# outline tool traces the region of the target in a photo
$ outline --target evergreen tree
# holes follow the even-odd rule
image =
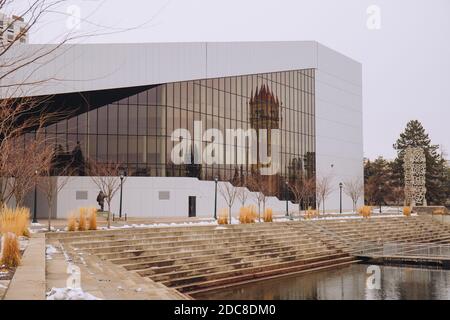
[[[403,169],[405,150],[409,147],[420,147],[424,149],[426,160],[426,184],[427,192],[426,197],[428,204],[444,204],[446,199],[446,186],[445,161],[439,151],[439,146],[431,144],[431,140],[422,125],[418,120],[410,120],[407,124],[404,132],[400,134],[399,138],[393,146],[397,153],[397,157],[392,166],[394,181],[400,181],[403,185],[404,181],[404,167]]]
[[[391,182],[392,178],[391,169],[391,162],[389,162],[382,157],[379,157],[373,161],[366,160],[364,164],[364,174],[365,196],[365,203],[370,205],[374,205],[385,204],[388,197],[391,192]]]

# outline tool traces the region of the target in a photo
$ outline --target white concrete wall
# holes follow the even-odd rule
[[[201,181],[195,178],[171,177],[127,177],[123,185],[123,203],[122,212],[129,217],[146,217],[150,218],[161,217],[188,217],[188,196],[196,196],[197,217],[213,217],[214,211],[214,191],[215,187],[213,181]],[[90,177],[72,177],[58,194],[57,201],[57,218],[65,218],[75,209],[85,206],[98,206],[96,200],[99,190]],[[266,206],[271,208],[276,212],[285,213],[286,202],[271,196],[267,202]],[[117,191],[113,199],[111,211],[118,216],[120,199],[120,191]],[[88,191],[88,200],[76,200],[76,191]],[[159,200],[159,191],[170,191],[170,200]],[[222,196],[218,193],[218,212],[227,206]],[[240,204],[237,198],[232,209],[232,214],[237,214]],[[250,195],[246,204],[255,204],[254,197]],[[297,206],[289,202],[289,210],[297,210]]]
[[[361,64],[330,49],[318,44],[318,65],[316,73],[316,159],[317,177],[330,176],[332,181],[333,192],[326,201],[325,206],[326,210],[339,210],[339,183],[358,178],[363,182],[363,145],[362,100],[362,68]],[[343,209],[347,211],[352,210],[352,200],[343,193]],[[358,204],[363,205],[363,196]]]

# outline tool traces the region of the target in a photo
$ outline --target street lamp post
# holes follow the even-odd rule
[[[343,183],[341,182],[339,183],[340,193],[340,212],[342,215],[342,195]]]
[[[120,197],[119,214],[119,220],[121,219],[122,215],[122,205],[123,189],[123,182],[124,178],[124,174],[123,170],[120,174]]]
[[[34,205],[33,216],[32,223],[38,223],[37,218],[37,178],[38,172],[39,171],[35,170],[35,174],[34,189]]]
[[[214,219],[217,220],[217,190],[218,178],[216,177],[214,178],[215,186],[215,193],[214,210]]]
[[[285,182],[285,191],[286,207],[286,217],[289,216],[288,205],[288,184],[289,184],[287,180]]]
[[[379,212],[381,215],[382,211],[382,199],[381,195],[382,187],[380,184],[378,187],[379,192],[378,197],[379,195]]]

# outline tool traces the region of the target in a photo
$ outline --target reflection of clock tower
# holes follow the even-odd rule
[[[251,128],[255,129],[257,134],[257,164],[251,166],[252,172],[259,172],[259,169],[265,167],[269,167],[269,165],[261,164],[259,156],[260,137],[259,129],[267,129],[267,141],[266,139],[267,147],[266,149],[269,157],[271,154],[271,137],[272,139],[271,129],[280,129],[280,123],[281,119],[280,114],[280,103],[278,99],[264,83],[259,90],[257,87],[255,94],[251,97],[249,104],[250,108],[250,122]],[[270,194],[275,194],[277,189],[276,186],[277,179],[275,174],[262,177],[264,178],[269,185]]]

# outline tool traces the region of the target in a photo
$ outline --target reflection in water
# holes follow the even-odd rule
[[[242,286],[196,295],[195,299],[224,299],[233,300],[248,299],[283,300],[306,299],[326,300],[335,299],[397,300],[420,299],[450,299],[450,270],[429,269],[389,266],[380,266],[381,272],[380,289],[368,289],[365,284],[369,274],[366,273],[368,265],[356,264],[344,268],[319,272],[292,277],[263,281]]]

